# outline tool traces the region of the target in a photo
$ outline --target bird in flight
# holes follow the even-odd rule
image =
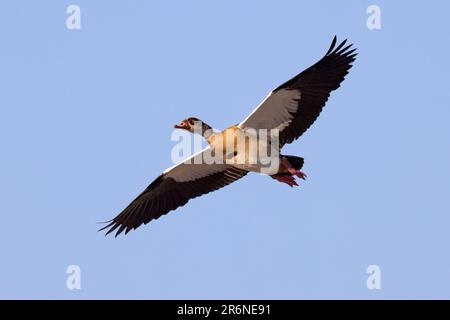
[[[299,138],[317,119],[329,97],[330,93],[338,88],[351,68],[357,54],[351,44],[346,46],[346,39],[338,45],[335,36],[329,49],[319,61],[272,91],[268,95],[245,120],[220,132],[214,132],[209,125],[194,117],[187,118],[174,127],[201,135],[209,143],[207,148],[165,171],[155,180],[119,214],[100,230],[108,229],[106,235],[117,229],[115,236],[134,229],[186,204],[189,200],[219,189],[243,177],[250,172],[264,173],[276,180],[293,187],[298,185],[295,178],[305,179],[306,175],[300,170],[303,165],[303,158],[295,156],[283,155],[276,152],[284,146]],[[255,158],[254,154],[258,155],[269,149],[274,151],[269,165]],[[239,143],[241,137],[244,142],[254,139],[256,152],[251,151],[251,143]],[[206,156],[224,160],[222,161],[203,161]]]

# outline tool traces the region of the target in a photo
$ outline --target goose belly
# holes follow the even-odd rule
[[[279,170],[280,163],[278,150],[272,150],[270,140],[265,136],[260,137],[260,136],[234,128],[225,130],[219,137],[217,137],[211,145],[216,155],[220,154],[222,157],[225,163],[232,165],[240,169],[269,175],[276,174]]]

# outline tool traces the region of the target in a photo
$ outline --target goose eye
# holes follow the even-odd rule
[[[193,126],[194,125],[194,121],[191,119],[190,121],[189,119],[189,124]]]

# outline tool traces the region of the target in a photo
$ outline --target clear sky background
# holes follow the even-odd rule
[[[257,298],[272,299],[323,298],[450,298],[450,127],[449,52],[450,26],[448,20],[450,4],[444,1],[203,1],[11,1],[2,1],[0,13],[0,209],[2,230],[0,234],[0,298],[182,298]],[[98,233],[98,222],[112,219],[170,163],[172,125],[189,116],[196,116],[220,129],[240,121],[275,87],[318,60],[326,52],[335,33],[340,39],[347,38],[356,45],[360,53],[342,88],[334,92],[319,120],[301,139],[286,148],[285,153],[304,156],[308,180],[295,189],[255,173],[218,192],[202,197],[146,226],[117,239]],[[72,3],[81,7],[81,30],[66,29],[66,7]],[[373,3],[381,7],[382,30],[368,30],[366,8]],[[81,290],[66,289],[66,267],[75,264],[81,267]],[[381,269],[381,290],[366,289],[366,267],[377,264]]]

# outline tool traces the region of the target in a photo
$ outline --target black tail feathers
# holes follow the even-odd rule
[[[294,168],[297,170],[299,170],[303,167],[304,161],[305,160],[301,157],[293,156],[284,155],[281,155],[281,156],[286,158],[292,166]]]

